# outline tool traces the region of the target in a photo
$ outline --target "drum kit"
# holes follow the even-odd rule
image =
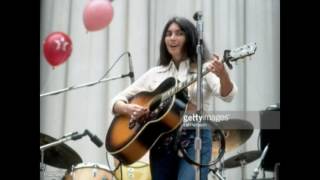
[[[127,166],[122,165],[112,172],[109,167],[105,165],[97,163],[83,162],[80,156],[70,147],[64,143],[61,143],[61,141],[46,134],[40,133],[40,150],[45,146],[52,144],[56,144],[40,152],[40,166],[41,180],[47,179],[49,178],[45,178],[47,173],[46,170],[45,165],[49,165],[61,169],[65,169],[65,174],[58,176],[61,180],[108,180],[117,179],[126,180],[132,179],[151,180],[150,169],[148,163],[140,161]],[[115,159],[115,166],[118,166],[119,162]]]
[[[56,146],[51,147],[46,150],[45,149],[44,158],[44,163],[49,165],[52,166],[63,169],[67,169],[72,166],[72,165],[81,163],[82,161],[81,157],[70,147],[63,143]],[[58,140],[52,137],[45,134],[40,133],[40,146],[41,146],[58,141]],[[41,159],[41,153],[40,155],[40,161]]]
[[[45,151],[40,151],[40,161],[42,165],[40,168],[40,172],[45,173],[44,164],[63,169],[66,169],[66,173],[62,178],[62,180],[94,180],[125,179],[142,179],[147,180],[151,179],[150,169],[148,163],[138,162],[128,166],[121,165],[116,170],[112,171],[107,166],[96,163],[84,163],[79,155],[69,146],[63,143],[59,143],[59,144],[46,149]],[[251,136],[253,132],[253,126],[247,121],[239,119],[232,119],[227,121],[218,123],[209,123],[212,129],[219,127],[218,128],[223,132],[225,140],[225,152],[228,153],[234,150],[245,143]],[[254,161],[261,157],[261,152],[257,150],[252,151],[243,152],[221,162],[222,166],[214,170],[210,168],[210,170],[217,178],[225,180],[225,177],[218,173],[223,171],[221,170],[239,167],[243,170],[245,165]],[[58,140],[46,134],[40,133],[40,146],[44,146],[51,143],[57,142]],[[217,157],[220,148],[219,145],[219,141],[213,132],[212,138],[213,138],[212,156]],[[119,163],[115,161],[115,166]]]
[[[223,132],[225,141],[225,153],[229,153],[245,143],[251,136],[254,128],[252,124],[248,121],[243,120],[239,119],[231,119],[227,121],[223,121],[216,123],[209,122],[209,126],[213,129],[219,129]],[[245,179],[244,166],[256,160],[262,156],[262,152],[258,150],[253,150],[251,151],[243,152],[236,155],[227,159],[222,162],[220,162],[221,166],[215,169],[209,168],[212,173],[220,180],[224,180],[227,179],[220,174],[225,169],[229,169],[238,167],[242,167],[241,168],[242,179]],[[213,140],[212,155],[213,157],[217,157],[220,149],[220,140],[217,135],[213,133],[212,136]],[[267,179],[259,179],[262,180],[269,180]],[[252,178],[256,180],[256,177]]]
[[[250,123],[250,122],[238,119],[233,119],[226,121],[222,121],[218,123],[214,124],[211,122],[209,122],[209,126],[213,129],[217,129],[218,128],[222,130],[224,135],[225,141],[225,151],[226,153],[230,152],[246,142],[249,139],[253,132],[253,127]],[[217,157],[220,147],[220,142],[216,135],[213,132],[213,144],[212,153],[214,157]]]
[[[61,180],[103,180],[103,179],[107,180],[112,179],[113,175],[107,167],[103,165],[95,163],[83,163],[81,158],[72,148],[67,145],[63,143],[56,143],[60,141],[59,140],[48,135],[40,133],[40,148],[50,144],[57,144],[48,148],[43,151],[40,151],[40,171],[42,179],[45,179],[46,171],[45,165],[49,165],[61,169],[65,169],[66,174],[61,177]]]
[[[110,171],[108,167],[101,164],[93,163],[80,163],[71,169],[71,172],[67,171],[66,175],[64,176],[62,180],[110,180],[113,178],[113,174]]]

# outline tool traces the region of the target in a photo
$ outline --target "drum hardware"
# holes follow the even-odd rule
[[[242,153],[241,153],[228,159],[224,161],[224,167],[227,168],[232,168],[241,166],[242,164],[244,165],[250,163],[255,160],[259,158],[261,154],[261,152],[256,150],[252,150],[254,151],[250,151]]]
[[[268,150],[269,144],[264,148],[264,149],[261,156],[261,159],[257,167],[256,167],[252,176],[252,180],[256,180],[257,177],[259,173],[259,170],[261,166],[262,161],[263,161]]]
[[[210,171],[220,180],[225,180],[225,177],[223,177],[222,172],[222,168],[216,168],[212,169],[214,168],[209,168],[209,173]]]
[[[245,159],[241,159],[243,160],[240,160],[241,168],[241,175],[243,180],[244,180],[245,176],[246,178],[245,168],[244,167],[247,163]]]
[[[64,143],[64,142],[69,140],[74,136],[78,135],[78,132],[73,132],[75,133],[70,133],[65,135],[61,138],[60,139],[56,139],[52,137],[42,133],[40,133],[40,167],[41,179],[44,179],[45,173],[46,167],[45,169],[45,164],[46,164],[59,168],[66,169],[75,164],[82,162],[82,160],[78,154],[71,148],[65,144]]]
[[[212,153],[213,157],[217,157],[216,160],[209,162],[209,164],[199,164],[193,161],[188,155],[184,148],[180,145],[178,153],[179,156],[184,158],[188,163],[196,165],[201,167],[214,165],[221,160],[225,152],[229,152],[235,149],[239,146],[245,143],[251,136],[253,132],[253,125],[249,122],[244,120],[238,119],[229,119],[231,120],[214,123],[212,121],[208,121],[208,125],[212,130],[212,141],[213,139],[212,148]],[[221,180],[224,180],[224,177],[220,174],[222,174],[222,168],[218,171],[220,169],[215,169],[209,168],[209,170]],[[252,159],[248,159],[247,162],[243,159],[245,161],[239,161],[240,165],[244,166],[248,162]],[[234,163],[232,159],[227,163],[226,168],[230,168],[228,163]]]
[[[245,165],[246,165],[259,158],[261,154],[261,152],[256,150],[252,151],[241,153],[228,159],[224,161],[224,164],[225,168],[230,168],[239,167],[240,165],[241,169],[242,179],[244,180],[245,174]]]
[[[58,140],[54,138],[44,134],[40,133],[40,153],[41,158],[40,161],[42,165],[47,164],[58,168],[67,169],[73,165],[73,164],[77,164],[82,162],[82,160],[78,154],[70,147],[63,143],[69,140],[74,136],[79,134],[76,132],[70,134],[66,135],[59,139]]]
[[[97,164],[95,164],[92,172],[92,176],[95,177],[97,176]]]
[[[44,178],[46,167],[44,164],[44,150],[41,150],[41,159],[40,163],[41,161],[40,166],[40,179],[42,179],[43,180]]]
[[[246,142],[251,136],[254,128],[252,124],[248,121],[240,119],[229,119],[231,120],[216,122],[208,121],[209,125],[212,130],[216,129],[220,129],[223,134],[225,141],[225,152],[230,152]],[[219,148],[221,148],[221,140],[219,136],[213,131],[212,134],[212,154],[213,158],[218,156]],[[228,164],[228,160],[226,166],[227,167],[224,167],[224,161],[222,164],[220,160],[221,166],[222,167],[216,168],[209,168],[209,172],[211,171],[219,180],[223,180],[227,179],[223,176],[223,172],[224,168],[228,168],[231,168],[230,164]],[[240,161],[238,165],[237,166],[242,164],[243,168],[246,163],[245,161]]]
[[[249,122],[245,120],[239,119],[231,119],[226,121],[216,122],[208,121],[209,125],[212,130],[216,129],[220,129],[223,134],[225,141],[225,152],[230,152],[246,142],[251,136],[253,132],[253,125]],[[221,140],[213,130],[212,135],[212,154],[213,158],[218,156],[219,148],[221,148]],[[209,172],[211,171],[219,180],[223,180],[227,179],[223,176],[224,165],[225,164],[220,161],[221,167],[217,168],[209,168]]]
[[[56,167],[64,169],[68,169],[70,167],[75,164],[81,163],[82,161],[79,155],[71,148],[65,144],[63,143],[70,140],[77,140],[82,138],[83,136],[87,135],[91,138],[90,139],[96,146],[101,147],[103,143],[102,142],[97,136],[92,134],[89,130],[86,129],[81,135],[77,132],[69,133],[58,139],[56,139],[47,135],[40,133],[40,147],[41,155],[40,153],[41,159],[39,160],[43,163],[41,164],[45,163],[53,166]],[[45,149],[46,150],[46,154],[44,154]],[[43,170],[43,166],[42,165],[42,170]]]
[[[92,135],[92,133],[86,129],[82,134],[78,134],[78,132],[75,132],[69,133],[58,139],[56,139],[47,135],[40,133],[40,165],[41,179],[44,179],[45,171],[45,164],[47,164],[58,168],[67,169],[72,166],[73,168],[73,165],[81,163],[82,161],[79,155],[71,148],[65,144],[63,143],[70,140],[77,140],[82,138],[83,136],[88,135],[93,143],[97,145],[99,147],[101,147],[103,143],[101,141],[96,135]],[[46,153],[43,152],[46,151]]]
[[[276,163],[274,169],[274,180],[280,180],[280,163]]]
[[[105,166],[101,164],[93,163],[81,163],[74,166],[73,165],[71,172],[69,170],[63,178],[63,180],[109,180],[113,179],[113,172],[111,171]]]
[[[117,179],[126,180],[132,180],[136,179],[145,180],[151,180],[151,176],[149,164],[145,162],[139,161],[129,165],[121,165],[121,163],[118,164],[121,167],[114,171],[114,174]]]

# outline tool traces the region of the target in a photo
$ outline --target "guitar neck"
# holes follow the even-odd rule
[[[232,64],[231,66],[230,62],[234,62],[242,58],[253,55],[255,53],[257,46],[256,48],[256,43],[250,43],[243,46],[230,50],[226,50],[224,51],[224,55],[222,61],[222,63],[226,63],[230,70],[231,68],[232,70]],[[174,95],[180,91],[196,81],[197,81],[197,74],[193,75],[185,81],[182,82],[177,84],[176,87],[174,87],[156,97],[155,99],[158,100],[164,100]],[[206,67],[202,70],[201,77],[202,77],[209,73],[210,72]]]
[[[193,83],[197,81],[197,74],[192,75],[191,77],[184,81],[180,83],[178,83],[176,87],[172,88],[164,93],[159,97],[160,99],[164,100],[174,95],[179,92],[183,89],[187,87]],[[202,72],[201,74],[201,78],[202,77],[209,73],[210,71],[205,67]]]

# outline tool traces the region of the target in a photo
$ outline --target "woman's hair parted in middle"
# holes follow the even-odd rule
[[[166,24],[162,34],[160,45],[160,61],[159,65],[168,65],[170,62],[172,58],[171,54],[168,51],[166,46],[165,41],[166,34],[170,25],[174,23],[176,23],[184,33],[185,35],[186,40],[183,49],[186,53],[186,55],[190,58],[190,62],[192,63],[196,63],[197,61],[197,54],[196,50],[198,41],[198,35],[197,30],[194,24],[187,19],[182,17],[172,17]],[[204,41],[203,42],[203,48],[202,63],[203,63],[210,58],[209,52],[206,45]]]

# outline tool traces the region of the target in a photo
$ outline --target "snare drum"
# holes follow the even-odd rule
[[[71,172],[64,177],[63,180],[112,180],[113,175],[111,173],[107,167],[103,165],[95,163],[81,163],[72,168]]]

